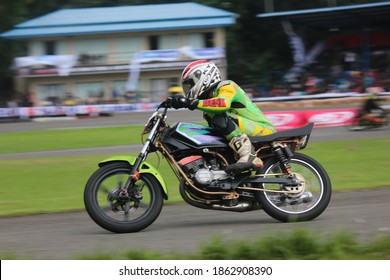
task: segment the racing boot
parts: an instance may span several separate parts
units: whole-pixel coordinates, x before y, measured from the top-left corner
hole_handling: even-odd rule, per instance
[[[263,163],[261,159],[256,156],[255,150],[249,138],[245,133],[240,136],[236,136],[231,139],[229,146],[235,153],[236,157],[239,158],[237,162],[226,167],[225,172],[229,174],[237,174],[249,170],[259,170],[263,167]]]

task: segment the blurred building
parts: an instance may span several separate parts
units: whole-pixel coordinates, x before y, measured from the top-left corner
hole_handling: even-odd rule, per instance
[[[188,2],[188,3],[76,9],[64,9],[18,24],[11,30],[2,34],[0,37],[27,42],[27,56],[15,58],[14,66],[17,70],[17,91],[25,93],[32,93],[39,106],[45,102],[56,103],[68,102],[73,103],[146,102],[157,102],[169,95],[168,88],[180,85],[180,76],[183,68],[192,60],[204,58],[212,60],[220,67],[222,75],[226,76],[225,39],[225,28],[235,23],[235,14],[226,11]]]

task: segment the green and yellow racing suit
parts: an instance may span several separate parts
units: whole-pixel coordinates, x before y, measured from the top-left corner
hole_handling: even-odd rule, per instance
[[[235,128],[226,130],[224,134],[227,139],[229,140],[236,136],[240,136],[244,133],[250,136],[258,136],[271,134],[276,132],[275,128],[259,108],[252,102],[243,89],[234,82],[230,80],[219,82],[213,91],[213,98],[200,100],[197,106],[198,109],[204,112],[204,117],[210,124],[215,117],[221,114],[224,114],[232,120]]]

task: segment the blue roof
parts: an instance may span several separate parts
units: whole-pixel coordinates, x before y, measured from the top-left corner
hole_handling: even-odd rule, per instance
[[[91,8],[71,9],[67,9],[59,10],[37,18],[16,25],[15,28],[2,34],[1,37],[8,38],[24,38],[73,35],[78,35],[119,32],[135,32],[155,30],[164,30],[190,28],[199,28],[231,25],[235,23],[235,14],[222,10],[191,2],[186,3],[145,5]]]

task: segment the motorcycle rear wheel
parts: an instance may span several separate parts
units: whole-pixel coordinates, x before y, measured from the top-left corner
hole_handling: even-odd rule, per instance
[[[150,174],[142,173],[139,179],[132,188],[130,198],[119,198],[118,194],[129,176],[132,167],[127,163],[123,162],[112,162],[101,167],[93,173],[86,184],[84,192],[84,202],[86,210],[93,221],[106,230],[116,233],[127,233],[140,231],[148,227],[156,220],[160,213],[163,205],[163,195],[161,187],[156,179]]]
[[[390,113],[387,112],[385,115],[385,121],[383,125],[387,130],[390,126]]]
[[[263,208],[266,213],[277,220],[284,222],[295,222],[312,220],[320,215],[327,207],[330,201],[332,191],[330,178],[325,170],[317,161],[306,155],[297,153],[290,159],[289,163],[292,172],[296,174],[297,178],[304,180],[304,186],[300,187],[301,193],[295,194],[290,196],[279,193],[262,191],[255,191],[256,198]],[[262,174],[280,174],[281,170],[279,166],[279,162],[275,159],[271,159],[266,161],[262,170]],[[284,189],[278,184],[262,184],[263,190],[273,190],[278,191]],[[282,177],[285,175],[278,175],[277,176]],[[300,188],[293,187],[295,190]]]
[[[352,121],[352,122],[345,125],[346,129],[352,131],[358,131],[363,130],[367,128],[367,125],[361,122],[359,118],[357,117],[355,117]]]

